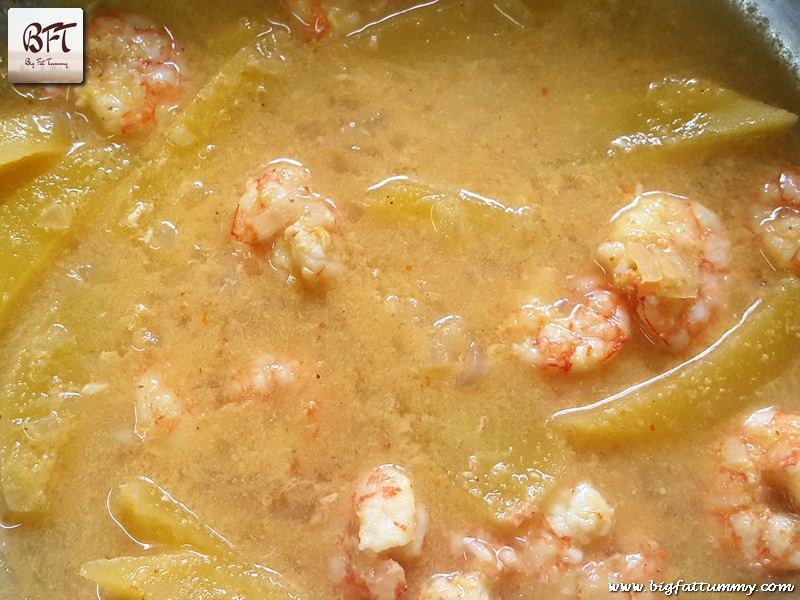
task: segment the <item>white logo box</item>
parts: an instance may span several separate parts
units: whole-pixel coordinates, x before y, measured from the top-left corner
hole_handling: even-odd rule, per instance
[[[84,56],[84,33],[83,10],[79,8],[8,8],[8,80],[13,83],[43,84],[60,83],[79,83],[83,82]]]

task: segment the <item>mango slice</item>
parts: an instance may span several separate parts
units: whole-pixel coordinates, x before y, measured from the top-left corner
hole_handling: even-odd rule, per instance
[[[45,490],[53,469],[58,451],[67,439],[67,428],[54,411],[50,416],[37,419],[26,419],[20,434],[33,430],[37,432],[35,438],[24,438],[20,435],[18,439],[6,446],[0,454],[2,461],[0,468],[0,479],[5,505],[10,511],[18,513],[32,512],[41,508],[46,502]]]
[[[562,472],[556,459],[558,446],[553,437],[543,432],[530,431],[524,440],[518,440],[516,444],[503,448],[479,451],[463,462],[462,470],[450,469],[451,477],[456,484],[467,492],[477,505],[478,512],[497,522],[516,524],[536,510],[551,492],[554,483]]]
[[[644,122],[637,131],[618,137],[611,142],[609,154],[626,154],[648,148],[676,148],[731,141],[780,131],[792,127],[799,117],[789,112],[751,99],[709,81],[691,78],[679,79],[669,77],[650,85],[641,116]]]
[[[5,175],[9,167],[18,167],[22,161],[43,157],[63,155],[71,148],[71,141],[68,124],[64,120],[51,115],[44,114],[12,118],[0,120],[0,176]]]
[[[446,239],[464,240],[472,237],[504,235],[506,240],[512,243],[516,240],[530,240],[539,223],[528,206],[517,209],[510,208],[495,200],[485,198],[464,190],[449,190],[435,187],[403,177],[395,177],[371,188],[364,204],[367,212],[391,221],[424,224]]]
[[[77,144],[61,162],[29,183],[0,198],[0,324],[5,311],[10,308],[13,300],[50,253],[58,249],[67,239],[66,234],[75,222],[88,218],[93,207],[92,200],[127,167],[127,150],[117,144],[100,145]]]
[[[550,422],[569,440],[581,444],[621,443],[636,440],[648,440],[695,431],[714,421],[748,406],[754,399],[753,391],[773,378],[798,357],[800,349],[800,279],[789,278],[781,281],[748,309],[740,321],[704,352],[667,372],[591,405],[564,410],[554,414]]]
[[[76,338],[72,331],[59,321],[58,311],[49,313],[44,322],[30,324],[28,344],[10,353],[8,370],[0,381],[0,397],[2,401],[2,418],[0,422],[0,486],[7,510],[16,513],[31,513],[43,508],[46,501],[46,489],[60,449],[67,439],[73,405],[79,395],[74,392],[74,379],[79,376],[78,358],[76,354]]]
[[[417,438],[422,447],[421,452],[430,456],[435,464],[444,472],[456,491],[452,503],[459,502],[459,508],[481,520],[503,523],[517,523],[545,500],[564,471],[564,466],[570,459],[570,447],[545,424],[542,415],[519,408],[519,399],[512,394],[495,396],[490,403],[479,390],[458,396],[458,407],[436,395],[424,404],[427,418],[415,427]]]
[[[267,600],[299,598],[291,592],[285,579],[281,574],[242,558],[230,543],[200,520],[193,512],[148,478],[140,477],[121,485],[111,496],[110,508],[113,516],[131,537],[143,544],[161,549],[161,553],[143,557],[123,557],[90,561],[82,566],[81,575],[97,584],[116,598],[161,600],[175,598],[186,600],[216,598],[263,599]]]
[[[115,518],[131,537],[144,544],[172,547],[188,546],[201,553],[219,556],[231,556],[233,551],[232,545],[215,531],[201,522],[196,515],[148,478],[140,477],[120,486],[110,497],[110,508]]]
[[[297,598],[283,587],[277,574],[267,569],[254,566],[250,567],[189,552],[181,553],[168,553],[145,557],[126,557],[88,562],[82,566],[80,574],[110,593],[116,598],[136,600],[164,600],[168,599],[201,600],[212,598],[234,598],[260,600],[285,600]]]
[[[215,76],[200,90],[192,101],[178,116],[165,135],[170,144],[167,150],[168,155],[178,152],[196,152],[198,148],[208,145],[216,136],[228,133],[227,120],[234,120],[232,113],[242,109],[235,103],[230,103],[230,98],[240,95],[243,87],[250,89],[257,88],[267,78],[280,75],[286,66],[279,49],[282,44],[288,43],[288,37],[280,31],[274,31],[261,37],[257,42],[244,46],[234,53]]]

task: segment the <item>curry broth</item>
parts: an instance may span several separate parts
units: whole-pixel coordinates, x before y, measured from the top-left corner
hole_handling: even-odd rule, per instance
[[[609,159],[605,150],[633,119],[631,97],[665,75],[702,77],[786,110],[800,111],[794,79],[748,24],[723,2],[532,2],[509,18],[489,3],[440,0],[343,40],[310,41],[282,6],[240,2],[205,5],[99,3],[90,11],[135,10],[170,28],[186,62],[185,107],[237,49],[271,28],[269,69],[228,90],[228,107],[208,114],[206,137],[182,149],[161,132],[127,142],[129,161],[119,179],[87,192],[95,207],[82,213],[66,246],[20,297],[3,330],[2,365],[7,394],[21,393],[34,347],[48,348],[53,323],[66,328],[66,350],[30,369],[41,393],[61,394],[69,435],[58,451],[43,509],[35,517],[7,514],[1,536],[4,598],[94,598],[94,585],[77,574],[87,560],[144,553],[108,516],[108,493],[130,476],[149,476],[254,561],[285,574],[307,598],[349,598],[348,590],[331,582],[328,567],[352,516],[350,499],[355,481],[373,466],[393,462],[407,468],[430,521],[423,554],[406,568],[411,598],[431,575],[464,568],[450,549],[453,534],[505,530],[447,474],[465,468],[473,451],[503,459],[507,446],[529,448],[561,486],[590,480],[617,511],[611,548],[632,552],[643,539],[654,539],[668,554],[663,580],[738,582],[759,579],[737,568],[718,547],[704,500],[721,436],[753,410],[773,405],[798,410],[799,363],[753,394],[749,410],[728,414],[703,433],[621,448],[571,448],[545,422],[557,410],[593,402],[680,364],[728,330],[769,283],[779,278],[762,256],[749,228],[749,205],[767,180],[799,159],[795,132],[701,150]],[[516,359],[508,345],[507,320],[534,295],[558,299],[565,276],[598,271],[592,257],[613,214],[632,200],[639,187],[688,196],[719,214],[733,245],[726,309],[691,351],[675,357],[658,349],[638,330],[617,358],[588,374],[540,372]],[[231,245],[230,224],[246,180],[275,158],[295,159],[310,169],[314,190],[336,202],[346,254],[346,274],[323,292],[306,290],[258,257]],[[428,223],[389,222],[364,208],[368,188],[398,174],[494,199],[513,209],[526,206],[533,229],[523,236],[500,230],[447,236]],[[448,315],[459,315],[488,358],[488,372],[476,385],[458,386],[425,370],[433,323]],[[260,403],[225,406],[224,387],[252,358],[265,353],[298,361],[300,391]],[[176,427],[135,437],[134,389],[144,374],[156,375],[186,406]],[[524,577],[510,577],[493,587],[497,598],[529,598],[532,591]],[[18,97],[7,88],[1,103],[8,114],[42,110],[43,102]],[[129,219],[139,201],[153,207],[132,225]],[[89,384],[103,384],[95,393],[69,395]],[[78,121],[75,136],[98,135]]]

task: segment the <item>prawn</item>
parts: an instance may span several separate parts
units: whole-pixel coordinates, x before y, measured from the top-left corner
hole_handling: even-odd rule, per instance
[[[141,379],[137,386],[135,402],[135,421],[134,432],[142,441],[149,433],[157,428],[165,429],[171,431],[184,413],[184,408],[174,392],[166,387],[159,379],[152,374],[148,374]]]
[[[368,550],[377,553],[393,548],[408,546],[417,540],[417,509],[411,481],[401,468],[393,465],[384,465],[374,469],[360,482],[353,496],[354,506],[359,523],[359,550]]]
[[[661,566],[666,555],[653,541],[645,541],[638,552],[626,554],[616,553],[600,561],[592,561],[583,566],[580,573],[578,592],[576,597],[582,600],[599,600],[608,598],[610,584],[629,584],[633,582],[644,584],[651,580],[657,580],[662,572]],[[646,584],[642,592],[629,592],[627,598],[636,598],[640,600],[661,598],[660,593],[652,592]]]
[[[466,573],[456,572],[449,574],[438,574],[432,577],[425,586],[417,600],[491,600],[481,575],[477,573]]]
[[[239,199],[230,232],[233,239],[256,249],[267,249],[270,253],[270,263],[309,287],[334,279],[342,272],[342,258],[337,239],[331,232],[337,228],[334,204],[313,192],[310,186],[310,172],[298,163],[279,161],[271,164],[265,173],[248,181],[244,195]]]
[[[545,515],[545,519],[553,533],[562,539],[576,542],[581,545],[587,545],[597,539],[608,536],[613,526],[614,510],[600,493],[594,487],[587,483],[582,483],[572,488],[562,488],[549,503]]]
[[[103,128],[111,134],[129,133],[154,125],[173,109],[181,94],[182,80],[175,43],[169,30],[137,15],[123,13],[96,16],[90,23],[87,30],[87,75],[85,84],[74,87],[75,107],[88,109],[98,118]]]
[[[383,465],[373,469],[361,479],[352,495],[352,509],[355,516],[341,540],[341,553],[332,560],[334,578],[343,583],[351,591],[362,597],[377,600],[394,600],[407,590],[405,569],[399,561],[416,557],[421,553],[427,525],[427,517],[423,508],[417,504],[411,480],[401,467],[394,465]]]
[[[521,360],[540,368],[556,368],[565,372],[590,370],[614,356],[626,342],[630,333],[629,317],[625,306],[614,292],[605,288],[593,278],[578,278],[572,282],[569,290],[570,297],[561,299],[551,304],[545,304],[536,298],[524,305],[512,328],[523,330],[525,337],[524,341],[512,346],[514,352]]]
[[[293,14],[303,25],[309,29],[311,39],[316,40],[321,40],[331,35],[332,30],[332,26],[328,10],[323,6],[323,0],[288,0],[289,9]]]
[[[468,558],[471,568],[487,577],[503,577],[513,574],[520,574],[532,585],[538,597],[588,598],[603,597],[608,593],[608,583],[620,582],[645,581],[656,576],[660,571],[665,555],[654,542],[646,542],[638,553],[627,554],[603,552],[603,542],[610,538],[614,521],[614,510],[596,488],[586,482],[571,488],[563,488],[544,506],[542,511],[533,515],[524,534],[504,543],[491,540],[490,536],[466,537],[456,542],[454,551]],[[587,560],[587,554],[601,552],[600,560]],[[637,594],[636,598],[646,598],[645,594]]]
[[[773,266],[780,269],[792,269],[800,275],[800,167],[784,169],[779,176],[765,184],[755,216],[756,222],[756,230],[766,257]]]
[[[223,391],[223,404],[228,405],[245,405],[274,398],[279,394],[298,390],[300,386],[297,380],[297,363],[293,361],[279,361],[271,354],[262,354],[253,359],[228,382]],[[135,394],[135,417],[134,434],[143,440],[149,435],[156,432],[173,432],[191,412],[191,408],[186,405],[184,394],[175,392],[173,388],[167,386],[160,375],[148,372],[138,381]]]
[[[420,6],[419,0],[373,0],[369,2],[358,0],[337,0],[333,2],[326,0],[286,0],[286,5],[295,18],[307,29],[309,37],[315,41],[331,38],[342,37],[361,30],[372,24]]]
[[[343,270],[336,241],[331,231],[337,226],[332,204],[324,201],[316,201],[307,203],[300,217],[286,229],[283,238],[278,240],[273,249],[273,263],[295,277],[299,276],[304,285],[311,286],[337,278]]]
[[[615,288],[629,297],[635,306],[638,318],[647,333],[674,352],[684,351],[709,325],[724,302],[722,291],[729,265],[729,243],[715,214],[698,203],[679,196],[660,192],[649,192],[639,196],[612,218],[610,237],[598,247],[596,260],[611,279]]]
[[[279,163],[268,169],[264,174],[249,180],[246,185],[245,193],[238,202],[231,229],[231,235],[240,242],[254,246],[269,243],[281,232],[298,219],[303,210],[304,203],[312,198],[310,184],[310,172],[298,165],[290,163]]]
[[[800,517],[795,513],[800,501],[800,415],[769,408],[755,413],[747,419],[742,427],[725,438],[721,450],[721,461],[709,499],[709,508],[719,525],[719,541],[737,563],[754,571],[769,574],[785,573],[800,570]]]
[[[226,385],[225,397],[238,404],[245,404],[274,397],[278,393],[297,389],[296,363],[276,360],[274,356],[267,354],[256,357],[246,366]]]

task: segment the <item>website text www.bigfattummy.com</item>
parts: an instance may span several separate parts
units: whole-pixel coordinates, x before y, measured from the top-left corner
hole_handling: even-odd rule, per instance
[[[681,580],[670,582],[657,582],[651,579],[648,583],[609,583],[609,592],[621,592],[625,593],[636,592],[659,592],[667,596],[677,595],[681,593],[707,593],[738,592],[748,596],[757,593],[772,593],[779,592],[790,593],[795,591],[795,583],[777,583],[773,582],[759,583],[713,583],[701,581],[689,582]]]

